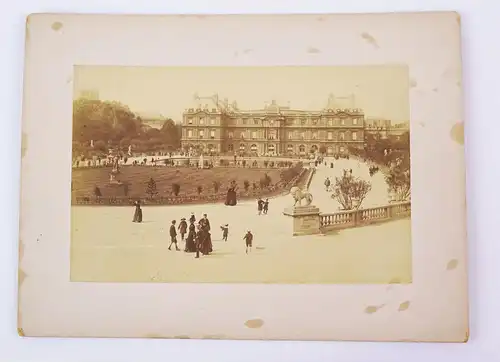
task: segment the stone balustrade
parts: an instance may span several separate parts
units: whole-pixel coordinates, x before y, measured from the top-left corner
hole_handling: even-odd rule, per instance
[[[322,232],[343,229],[388,221],[400,218],[409,217],[411,214],[411,201],[395,203],[377,207],[356,210],[342,211],[334,213],[320,213],[320,228]]]

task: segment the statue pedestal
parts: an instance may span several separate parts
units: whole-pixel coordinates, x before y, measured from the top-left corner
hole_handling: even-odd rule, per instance
[[[283,213],[284,215],[293,217],[292,218],[293,236],[309,235],[320,234],[320,209],[312,205],[311,205],[309,206],[294,206],[286,208]]]

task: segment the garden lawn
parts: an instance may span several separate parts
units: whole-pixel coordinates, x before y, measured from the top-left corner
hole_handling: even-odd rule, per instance
[[[279,181],[281,171],[277,169],[271,169],[267,170],[246,168],[221,168],[203,169],[175,167],[129,166],[120,167],[120,174],[115,178],[128,185],[128,196],[132,198],[147,197],[146,191],[148,182],[152,177],[155,181],[158,192],[157,196],[172,196],[172,184],[176,183],[180,185],[180,195],[198,195],[197,186],[203,186],[203,194],[214,194],[214,181],[220,182],[220,191],[227,190],[230,182],[235,180],[239,188],[243,189],[244,181],[248,180],[251,186],[253,182],[259,184],[259,180],[267,173],[270,177],[272,185]],[[103,197],[110,197],[125,196],[124,186],[114,185],[109,185],[109,175],[112,168],[107,167],[91,168],[72,169],[72,197],[86,197],[93,196],[95,186],[99,187]]]

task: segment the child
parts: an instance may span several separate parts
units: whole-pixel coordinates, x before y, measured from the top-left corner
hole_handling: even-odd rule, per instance
[[[262,213],[264,201],[260,198],[259,197],[257,204],[258,202],[258,215],[261,215]]]
[[[248,231],[245,235],[243,239],[245,240],[246,244],[246,252],[248,255],[249,248],[251,252],[253,237],[253,235],[249,229]]]
[[[188,226],[185,218],[181,218],[181,222],[179,224],[178,229],[181,236],[181,241],[184,241],[184,237],[187,231]]]
[[[269,200],[267,197],[263,205],[263,213],[266,214],[268,213],[269,204]]]
[[[222,238],[223,241],[227,241],[228,235],[228,224],[224,224],[226,225],[221,226],[221,229],[223,233]]]
[[[172,220],[172,223],[170,227],[170,232],[171,242],[168,248],[168,250],[172,250],[171,249],[172,244],[175,244],[176,251],[177,251],[181,250],[178,248],[177,241],[177,234],[175,224],[176,226],[176,220]]]

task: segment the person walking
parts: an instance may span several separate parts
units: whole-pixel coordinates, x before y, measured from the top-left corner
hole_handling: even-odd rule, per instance
[[[192,223],[196,222],[196,218],[194,214],[195,213],[191,213],[191,215],[189,221],[191,223]]]
[[[259,197],[257,204],[258,202],[258,215],[261,215],[262,214],[263,206],[264,203],[262,199],[260,198]]]
[[[229,228],[227,223],[226,225],[225,223],[225,225],[221,226],[222,234],[223,232],[222,236],[222,240],[224,241],[227,241]]]
[[[246,254],[248,254],[248,251],[252,249],[253,235],[249,229],[243,238],[245,240],[246,248]]]
[[[269,200],[267,197],[265,201],[263,204],[263,213],[267,215],[268,213],[269,204]]]
[[[172,244],[175,244],[176,251],[177,251],[181,250],[178,248],[177,241],[177,235],[176,226],[175,228],[176,221],[172,219],[172,223],[170,227],[170,232],[171,242],[168,248],[168,250],[172,250],[171,249]]]
[[[328,190],[329,192],[330,184],[331,186],[331,182],[328,176],[325,180],[324,184],[327,192]]]
[[[181,236],[181,241],[184,241],[184,237],[187,231],[187,228],[188,226],[185,218],[181,218],[181,222],[179,224],[178,229]]]

